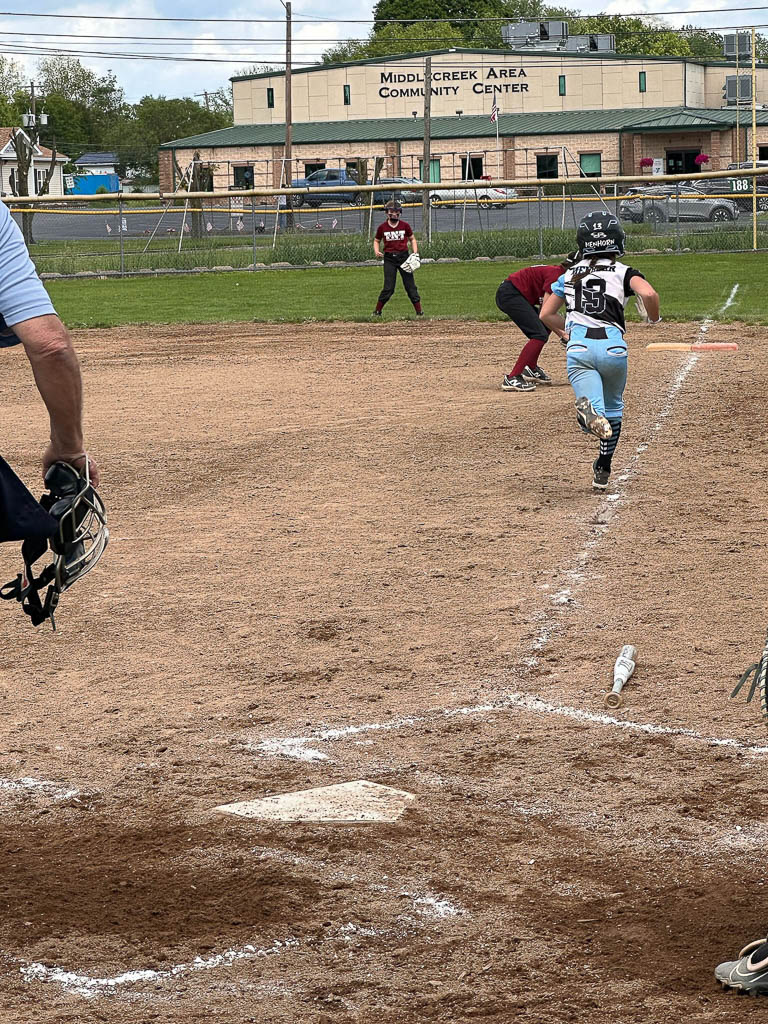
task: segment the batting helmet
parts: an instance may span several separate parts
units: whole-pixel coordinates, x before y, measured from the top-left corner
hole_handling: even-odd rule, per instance
[[[55,630],[54,613],[61,595],[95,566],[106,548],[109,538],[106,509],[102,500],[90,482],[88,459],[86,458],[83,476],[70,463],[56,462],[46,471],[45,482],[48,492],[41,497],[40,504],[50,515],[58,529],[49,537],[28,537],[22,545],[23,572],[0,589],[0,597],[7,600],[18,600],[35,626],[50,618]],[[35,577],[32,566],[50,549],[54,560]],[[40,591],[48,587],[44,602],[40,597]]]
[[[617,217],[608,211],[589,212],[580,222],[577,229],[577,242],[581,256],[585,259],[601,255],[612,256],[620,256],[624,254],[625,233]]]
[[[398,200],[393,198],[388,201],[385,206],[385,211],[393,211],[399,214],[402,213],[403,206]]]

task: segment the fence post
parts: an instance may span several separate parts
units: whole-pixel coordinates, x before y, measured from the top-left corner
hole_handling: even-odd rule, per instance
[[[252,269],[255,273],[256,257],[257,252],[256,237],[257,233],[256,226],[255,201],[255,196],[251,195],[251,202],[252,226]]]
[[[120,253],[120,275],[125,277],[125,260],[124,245],[123,222],[123,215],[124,211],[122,194],[119,193],[118,200],[119,241]]]
[[[675,212],[676,228],[676,251],[679,252],[681,247],[680,230],[680,219],[679,215],[680,211],[679,207],[680,199],[680,195],[679,191],[680,187],[680,183],[676,182],[675,198],[676,208]]]
[[[537,188],[538,226],[538,231],[539,249],[537,255],[542,256],[544,255],[543,246],[543,234],[542,213],[543,187],[539,185]]]

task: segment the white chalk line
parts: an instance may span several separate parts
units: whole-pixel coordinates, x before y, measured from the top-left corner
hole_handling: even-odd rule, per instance
[[[768,754],[768,747],[754,745],[730,738],[723,739],[706,736],[694,730],[626,720],[550,703],[531,695],[513,692],[505,695],[500,702],[457,709],[433,709],[417,716],[410,715],[387,722],[378,722],[312,731],[311,735],[268,739],[246,744],[246,748],[264,756],[277,756],[307,761],[325,761],[330,756],[315,745],[370,732],[398,731],[461,715],[470,716],[509,712],[513,709],[558,715],[597,725],[613,727],[648,735],[678,737],[711,747],[725,747],[756,755]],[[598,507],[598,521],[591,529],[587,540],[570,567],[560,574],[568,582],[551,597],[549,608],[540,613],[540,617],[550,620],[554,611],[571,606],[575,601],[574,592],[586,579],[585,565],[602,540],[626,497],[627,485],[637,473],[642,455],[661,431],[687,378],[700,359],[700,353],[690,353],[676,372],[667,391],[664,402],[646,440],[640,443],[617,481],[619,485],[617,492],[606,496]],[[538,631],[531,644],[532,655],[522,659],[526,668],[534,668],[538,660],[535,653],[544,649],[554,632],[555,622],[547,621]],[[737,282],[717,315],[726,311],[734,302],[740,286]],[[706,333],[715,319],[706,318],[698,333]]]
[[[54,801],[61,801],[78,797],[82,794],[78,789],[66,787],[54,782],[43,780],[39,780],[29,777],[15,779],[0,778],[0,791],[14,795],[38,794],[49,798]]]
[[[435,709],[418,716],[397,719],[383,723],[377,722],[315,731],[306,736],[289,737],[284,740],[272,739],[245,745],[248,749],[258,754],[320,761],[331,760],[326,752],[317,748],[317,744],[340,741],[361,733],[397,731],[459,717],[472,717],[514,713],[549,714],[599,726],[618,728],[627,732],[656,736],[677,737],[715,748],[723,747],[754,755],[768,754],[768,746],[753,745],[737,739],[712,737],[690,729],[622,719],[612,716],[545,701],[537,696],[520,692],[511,692],[504,695],[499,701],[454,709]]]

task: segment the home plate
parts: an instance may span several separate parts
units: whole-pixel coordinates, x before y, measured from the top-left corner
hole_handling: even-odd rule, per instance
[[[363,780],[358,780],[335,785],[288,793],[259,800],[234,803],[218,806],[214,810],[221,813],[257,819],[293,822],[319,822],[338,823],[393,822],[400,818],[407,806],[416,799],[413,794]]]

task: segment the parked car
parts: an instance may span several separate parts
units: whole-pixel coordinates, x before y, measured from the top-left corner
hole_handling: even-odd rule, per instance
[[[405,177],[389,177],[380,179],[376,184],[381,186],[381,191],[373,191],[373,201],[375,205],[382,205],[394,198],[403,203],[419,203],[422,199],[422,192],[408,187],[414,184],[421,184],[420,179]],[[369,194],[365,193],[364,202],[369,202]]]
[[[749,191],[741,192],[733,192],[731,185],[732,178],[720,178],[718,179],[708,179],[692,182],[693,186],[705,195],[728,198],[734,201],[740,209],[748,212],[752,212],[752,181],[749,179]],[[757,209],[762,212],[768,211],[768,186],[757,184]]]
[[[434,206],[453,206],[465,203],[475,203],[483,209],[505,206],[508,200],[517,198],[517,192],[514,188],[506,187],[488,187],[488,183],[482,180],[477,179],[472,181],[460,182],[451,188],[430,193],[430,204]]]
[[[729,198],[708,198],[697,188],[687,185],[680,185],[678,190],[674,185],[650,187],[640,187],[621,199],[619,206],[619,216],[623,219],[639,223],[644,222],[654,224],[677,220],[684,221],[735,221],[739,215],[739,208],[736,202]]]
[[[357,190],[358,182],[357,174],[353,171],[340,168],[325,168],[315,171],[305,178],[294,179],[291,183],[291,187],[300,187],[312,189],[311,194],[296,193],[293,197],[293,206],[300,207],[305,203],[312,207],[319,207],[323,202],[336,204],[349,203],[358,207],[364,203],[364,194]],[[348,192],[322,193],[322,188],[345,186],[350,187]]]
[[[757,175],[757,181],[758,185],[763,185],[768,187],[768,161],[757,160],[756,168],[766,168],[765,174]],[[726,169],[731,170],[751,169],[753,165],[752,161],[743,161],[738,163],[729,163]]]

